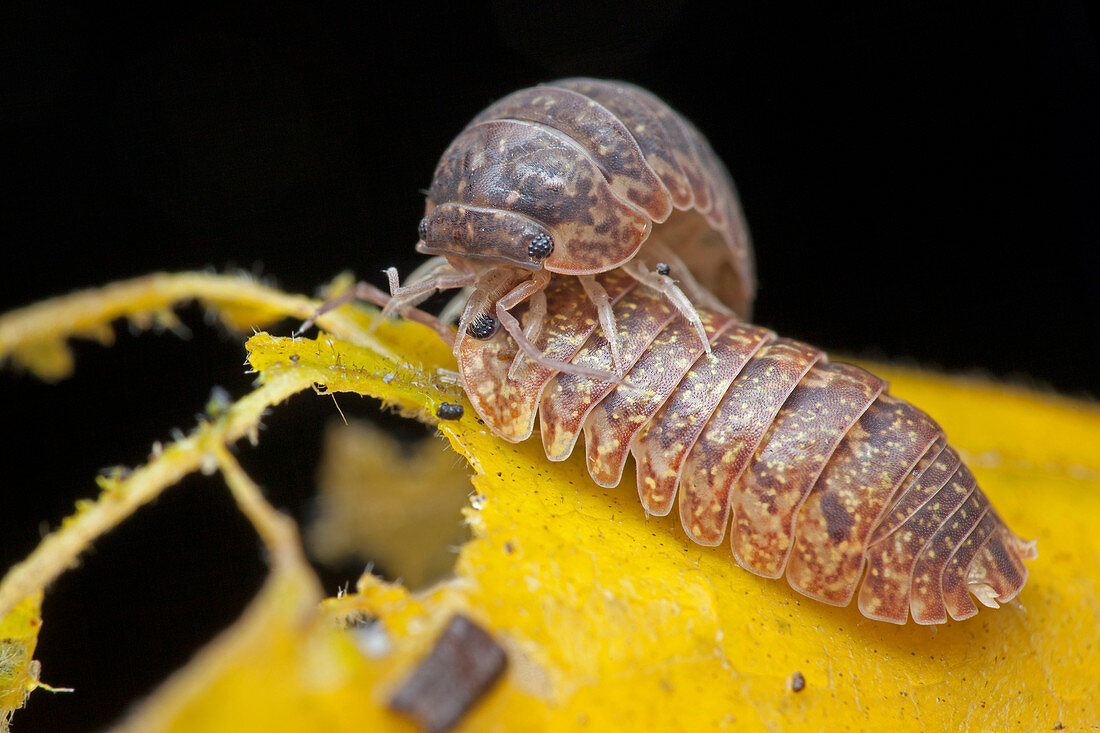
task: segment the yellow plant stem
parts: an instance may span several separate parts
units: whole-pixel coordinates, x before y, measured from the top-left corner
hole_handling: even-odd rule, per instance
[[[122,478],[101,478],[102,492],[97,499],[79,503],[77,513],[63,521],[62,526],[48,535],[25,560],[12,567],[0,583],[0,618],[4,617],[15,605],[31,594],[44,588],[74,564],[81,552],[89,548],[94,540],[112,529],[163,491],[208,462],[211,449],[254,434],[264,411],[311,384],[308,379],[296,379],[294,373],[282,373],[233,405],[215,422],[202,424],[186,437],[167,446],[144,465]]]
[[[273,572],[294,575],[313,581],[313,592],[302,599],[307,606],[302,611],[307,611],[322,599],[322,589],[305,558],[297,527],[292,519],[276,510],[264,497],[261,490],[244,471],[223,443],[216,443],[211,449],[225,480],[239,507],[257,531],[268,552]]]
[[[91,338],[109,344],[113,337],[110,322],[125,317],[142,329],[155,324],[172,327],[178,324],[170,308],[195,299],[216,311],[226,324],[237,329],[259,328],[286,317],[303,321],[314,314],[321,302],[304,296],[288,294],[243,275],[223,275],[199,272],[157,273],[44,301],[0,315],[0,363],[7,359],[48,381],[63,379],[71,374],[74,363],[64,340],[73,337]],[[341,308],[322,315],[316,321],[320,328],[350,342],[370,348],[397,362],[397,356],[356,319],[353,309]],[[339,286],[348,288],[350,278],[342,277]]]

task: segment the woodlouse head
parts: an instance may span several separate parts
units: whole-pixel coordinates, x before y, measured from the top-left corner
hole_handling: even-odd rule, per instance
[[[552,256],[555,249],[554,238],[546,228],[533,221],[509,211],[468,206],[454,203],[446,203],[435,207],[421,220],[418,231],[420,239],[416,250],[426,254],[459,257],[485,263],[519,267],[531,270],[541,269],[545,261]]]
[[[632,259],[650,234],[654,219],[619,196],[590,149],[602,142],[569,126],[571,116],[590,111],[587,98],[575,93],[558,90],[580,100],[580,106],[553,110],[559,127],[522,115],[515,119],[499,108],[486,119],[477,118],[455,139],[441,157],[428,192],[428,215],[418,248],[422,253],[466,258],[474,261],[570,275],[595,274],[613,269]],[[625,132],[638,166],[647,169],[635,142]],[[541,106],[539,100],[526,100],[530,105]],[[651,175],[653,185],[660,187],[660,180]],[[614,118],[604,109],[609,124]]]

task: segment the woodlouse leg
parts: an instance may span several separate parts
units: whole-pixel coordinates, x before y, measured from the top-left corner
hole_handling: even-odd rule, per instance
[[[516,286],[518,279],[513,271],[498,268],[484,272],[479,276],[465,305],[458,324],[458,333],[455,343],[455,353],[457,357],[459,346],[465,339],[470,325],[484,317],[488,317],[490,325],[493,320],[492,312],[496,302]],[[481,335],[479,338],[490,338],[492,333]],[[491,331],[495,332],[496,325],[491,325]]]
[[[670,267],[669,275],[675,275],[675,280],[680,288],[697,308],[704,307],[723,313],[733,313],[728,306],[698,282],[689,266],[668,246],[652,236],[637,258],[653,271],[661,261]]]
[[[438,316],[439,320],[448,324],[453,324],[458,322],[473,291],[472,287],[466,287],[453,297],[441,310]]]
[[[384,271],[387,277],[391,291],[391,300],[403,296],[403,300],[392,305],[388,302],[384,304],[383,317],[388,317],[399,307],[416,306],[432,295],[435,291],[430,289],[425,290],[417,296],[409,295],[404,292],[408,287],[422,282],[442,273],[452,273],[456,271],[444,257],[431,257],[412,271],[405,279],[406,283],[405,287],[400,286],[396,269],[391,267]]]
[[[694,328],[707,354],[711,354],[710,343],[701,319],[695,307],[682,290],[678,287],[670,276],[647,271],[640,263],[632,261],[622,266],[623,270],[643,284],[663,294]]]
[[[446,264],[427,274],[422,280],[406,286],[401,286],[396,268],[391,267],[384,271],[389,281],[391,299],[384,307],[382,313],[383,319],[395,312],[402,315],[405,308],[417,305],[432,295],[438,290],[444,290],[468,287],[476,282],[476,274],[472,272],[458,272]]]
[[[533,344],[537,341],[543,329],[547,311],[547,303],[545,290],[537,290],[530,298],[530,306],[523,316],[523,324],[524,334],[528,341]],[[519,353],[515,358],[509,368],[507,375],[508,379],[512,380],[516,379],[522,367],[525,363],[525,354]]]
[[[527,338],[517,319],[508,310],[521,303],[535,293],[544,289],[549,277],[529,280],[514,288],[496,303],[496,314],[501,325],[513,339],[527,357],[539,365],[559,372],[606,381],[622,386],[629,386],[618,376],[596,369],[592,369],[548,358]]]
[[[343,294],[324,303],[293,334],[298,336],[307,331],[320,316],[354,301],[361,300],[385,307],[392,301],[391,297],[383,291],[366,282],[358,282],[355,287]],[[449,325],[432,315],[412,306],[404,306],[402,316],[407,319],[427,326],[435,330],[442,340],[449,345],[453,344],[455,339],[454,331]]]
[[[453,269],[448,261],[443,256],[434,256],[429,258],[416,267],[405,279],[407,284],[411,285],[419,282],[429,277],[436,271],[444,267]]]
[[[590,275],[580,275],[578,279],[590,301],[596,306],[599,321],[610,346],[614,367],[617,373],[621,375],[623,370],[615,320],[611,302],[604,288]]]

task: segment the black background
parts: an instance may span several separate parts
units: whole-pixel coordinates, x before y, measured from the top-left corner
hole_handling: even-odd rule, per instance
[[[623,78],[648,87],[698,124],[733,172],[755,238],[760,284],[756,321],[831,350],[993,376],[1078,395],[1097,395],[1100,344],[1096,246],[1100,239],[1100,96],[1095,19],[1073,2],[804,11],[765,4],[731,5],[726,18],[693,3],[451,5],[444,9],[268,3],[209,11],[186,4],[108,11],[44,2],[7,2],[0,9],[2,311],[75,289],[154,271],[233,266],[260,272],[292,291],[308,292],[347,267],[381,285],[383,266],[410,270],[423,196],[438,156],[469,118],[493,100],[521,87],[572,73]],[[14,730],[79,730],[104,726],[235,617],[262,581],[264,566],[256,538],[215,479],[187,480],[106,539],[48,593],[39,652],[46,682],[77,687],[71,695],[35,694]],[[121,334],[113,349],[78,344],[78,376],[53,387],[8,370],[0,376],[0,403],[6,424],[0,568],[24,556],[79,498],[93,495],[92,475],[104,465],[142,463],[152,441],[192,425],[213,384],[239,396],[249,389],[240,339],[207,327],[193,307],[182,311],[193,337]],[[335,413],[330,401],[301,396],[269,419],[261,450],[241,453],[277,505],[306,516],[321,424]],[[355,572],[325,575],[329,592]],[[347,398],[340,405],[353,414],[370,409]]]

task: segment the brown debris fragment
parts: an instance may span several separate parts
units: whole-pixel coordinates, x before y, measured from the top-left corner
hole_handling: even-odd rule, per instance
[[[483,629],[465,616],[458,614],[452,618],[426,658],[418,666],[390,700],[389,707],[412,718],[426,731],[439,732],[448,730],[457,723],[476,702],[487,693],[505,669],[507,659],[503,648]]]

